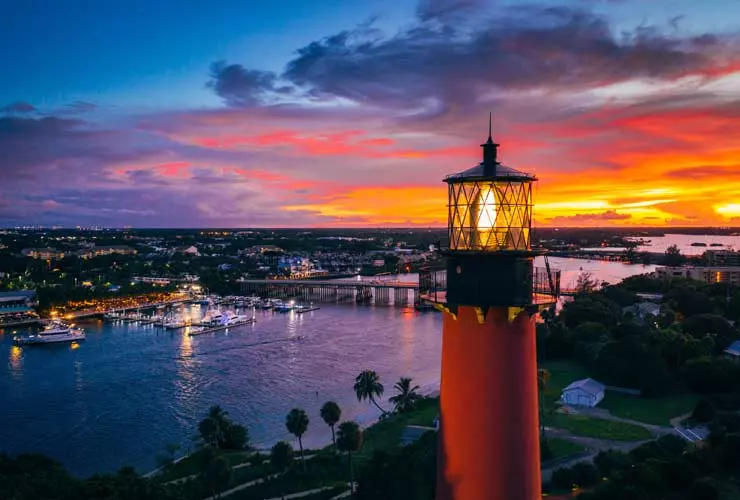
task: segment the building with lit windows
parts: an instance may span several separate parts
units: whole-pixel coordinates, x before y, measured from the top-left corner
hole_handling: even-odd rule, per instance
[[[22,250],[21,254],[26,257],[30,257],[36,259],[48,260],[57,259],[63,259],[67,253],[53,248],[28,248]]]
[[[725,283],[735,285],[740,285],[740,266],[707,267],[699,266],[666,266],[662,267],[657,267],[655,273],[658,278],[665,279],[675,279],[679,278],[690,279],[703,282],[707,284]]]

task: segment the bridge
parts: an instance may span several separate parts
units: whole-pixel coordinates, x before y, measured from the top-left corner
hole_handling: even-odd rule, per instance
[[[418,304],[423,301],[435,301],[432,297],[443,297],[446,290],[446,270],[420,272],[418,281],[402,281],[394,279],[370,279],[362,281],[346,279],[318,280],[310,279],[301,280],[281,279],[241,279],[241,292],[267,298],[293,299],[308,302],[339,303],[355,303],[404,306],[412,304]],[[544,268],[536,268],[533,278],[533,299],[536,303],[553,302],[552,295],[561,296],[576,295],[576,290],[560,289],[558,270],[549,278]],[[553,294],[553,286],[556,290]]]
[[[308,302],[317,302],[354,303],[404,306],[417,303],[420,296],[418,282],[410,282],[388,279],[380,279],[359,281],[355,280],[316,280],[312,279],[300,280],[281,279],[271,280],[245,279],[240,281],[242,292],[258,295],[265,298],[296,299]]]

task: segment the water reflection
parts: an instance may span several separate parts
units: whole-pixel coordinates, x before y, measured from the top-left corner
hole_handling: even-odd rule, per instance
[[[22,348],[14,344],[10,349],[9,354],[9,364],[10,372],[14,379],[20,379],[22,376],[23,354]]]

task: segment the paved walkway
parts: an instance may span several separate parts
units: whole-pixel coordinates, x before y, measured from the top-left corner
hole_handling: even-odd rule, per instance
[[[648,430],[653,434],[659,437],[670,433],[674,430],[672,426],[663,426],[651,424],[635,420],[615,416],[607,410],[599,408],[579,408],[573,409],[573,413],[606,420],[630,424],[642,427]]]
[[[282,496],[274,497],[266,500],[283,500],[281,499],[289,500],[299,498],[334,488],[334,486],[326,486],[328,487],[323,487],[285,495],[284,497]],[[349,490],[337,496],[332,498],[332,500],[339,498],[344,498],[348,496]],[[349,484],[346,485],[349,487]]]
[[[597,456],[599,452],[611,449],[627,452],[653,440],[645,440],[633,442],[617,441],[578,436],[574,435],[567,431],[559,429],[547,429],[547,437],[556,437],[574,442],[579,444],[586,448],[585,452],[576,455],[568,456],[546,462],[542,470],[542,481],[546,482],[550,480],[552,474],[556,469],[571,466],[576,463],[583,461],[592,461]]]
[[[207,497],[202,500],[216,500],[216,498],[222,498],[265,481],[274,478],[278,476],[278,474],[273,474],[267,476],[250,481],[239,485],[228,490],[226,490],[215,496]]]

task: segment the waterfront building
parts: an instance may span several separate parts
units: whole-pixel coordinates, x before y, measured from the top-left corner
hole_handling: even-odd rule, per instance
[[[15,290],[17,291],[0,292],[0,325],[37,318],[34,308],[37,304],[36,295],[36,290]]]
[[[725,283],[735,285],[740,285],[740,266],[711,266],[664,266],[656,268],[655,273],[658,278],[665,279],[673,279],[680,278],[697,280],[708,284]]]
[[[446,290],[438,292],[433,277],[419,276],[431,293],[425,297],[443,311],[443,328],[437,492],[438,500],[540,500],[541,494],[537,370],[534,315],[537,311],[554,303],[559,275],[535,269],[531,238],[534,176],[505,166],[498,161],[498,145],[492,141],[489,125],[489,137],[483,147],[483,161],[472,168],[445,178],[448,188],[448,249],[444,251],[446,258]]]

